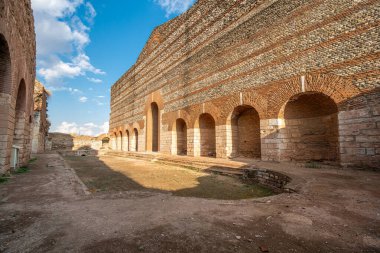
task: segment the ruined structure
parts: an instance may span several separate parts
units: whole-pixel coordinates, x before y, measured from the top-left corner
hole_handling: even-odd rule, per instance
[[[63,154],[75,155],[79,155],[83,154],[88,155],[94,155],[99,154],[98,150],[108,150],[109,146],[109,138],[107,134],[102,134],[96,137],[90,136],[72,134],[56,133],[49,133],[49,139],[51,143],[51,146],[50,150],[57,151]]]
[[[33,117],[33,90],[35,78],[35,57],[36,51],[34,25],[30,0],[0,0],[0,173],[4,172],[12,166],[23,165],[29,160],[31,149],[31,128]],[[14,152],[11,149],[18,150],[18,160]],[[14,154],[13,158],[11,163],[11,154]]]
[[[155,29],[137,61],[112,87],[110,128],[111,146],[114,150],[160,152],[176,155],[201,156],[211,156],[225,158],[240,156],[279,161],[324,161],[350,166],[380,167],[380,5],[380,1],[372,0],[355,1],[351,0],[199,0],[189,11]]]
[[[48,136],[49,126],[50,128],[50,122],[48,121],[47,108],[48,103],[47,102],[48,98],[50,94],[40,82],[36,80],[34,88],[34,115],[32,135],[32,153],[36,154],[37,153],[41,153],[45,151],[46,144]]]

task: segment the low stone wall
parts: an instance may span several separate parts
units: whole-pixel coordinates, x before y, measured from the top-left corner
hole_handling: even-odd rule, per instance
[[[278,192],[292,192],[293,190],[285,186],[291,181],[291,178],[285,175],[278,172],[273,171],[266,169],[262,169],[250,168],[248,169],[244,169],[243,172],[243,180],[246,181],[257,183],[269,187],[275,191]]]
[[[99,152],[98,150],[65,150],[58,151],[58,153],[63,156],[97,156]]]

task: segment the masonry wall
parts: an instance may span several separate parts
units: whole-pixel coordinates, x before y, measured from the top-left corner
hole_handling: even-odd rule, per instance
[[[7,171],[10,167],[10,159],[12,146],[16,144],[20,149],[20,156],[18,162],[20,166],[28,162],[31,150],[31,125],[33,118],[33,89],[35,77],[35,56],[36,52],[35,41],[34,24],[30,0],[21,0],[17,1],[7,0],[2,0],[0,3],[0,173]]]
[[[200,0],[187,12],[155,29],[135,65],[124,74],[112,87],[111,98],[110,134],[133,129],[133,125],[140,124],[144,131],[150,103],[157,103],[160,113],[160,152],[173,153],[173,123],[179,118],[185,119],[187,127],[187,155],[201,156],[201,136],[197,122],[201,114],[208,113],[216,120],[215,133],[216,157],[233,157],[236,149],[232,135],[236,129],[231,125],[230,116],[236,107],[243,105],[253,107],[259,114],[260,137],[260,158],[264,160],[289,160],[331,159],[322,154],[335,150],[336,156],[335,161],[344,165],[379,167],[380,157],[378,151],[380,133],[378,111],[380,74],[379,70],[380,58],[380,2],[375,0],[360,1],[344,0],[240,0],[234,1]],[[309,122],[290,122],[284,115],[285,106],[299,95],[308,93],[327,96],[337,107],[337,119],[314,119],[315,123],[328,120],[325,131],[322,127],[314,132],[327,132],[321,135],[338,137],[337,142],[315,143],[315,154],[299,155],[302,145],[288,144],[285,131],[289,130],[294,137],[309,144],[307,135],[296,136]],[[148,140],[143,139],[143,143],[150,145]],[[358,132],[350,132],[354,128]]]
[[[49,135],[49,139],[51,139],[52,145],[51,151],[52,150],[57,150],[64,151],[75,150],[73,151],[80,150],[100,150],[103,146],[102,140],[105,136],[101,135],[101,136],[96,137],[77,135],[58,133],[50,133]]]

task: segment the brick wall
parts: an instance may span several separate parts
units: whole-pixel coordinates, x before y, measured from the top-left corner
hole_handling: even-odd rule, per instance
[[[6,171],[10,168],[10,161],[11,149],[14,144],[20,146],[19,166],[26,164],[29,161],[31,149],[31,126],[33,115],[33,91],[35,76],[35,56],[36,52],[34,26],[30,0],[23,0],[17,1],[5,0],[0,3],[0,174]],[[18,110],[15,109],[18,104]]]
[[[285,159],[306,160],[311,159],[334,160],[344,165],[379,166],[377,149],[378,137],[378,102],[372,98],[379,94],[380,73],[378,69],[380,61],[380,2],[375,0],[358,1],[346,0],[248,0],[226,1],[209,0],[197,2],[189,11],[154,30],[136,64],[113,85],[111,92],[111,107],[110,132],[129,129],[135,124],[140,124],[139,131],[147,130],[148,106],[153,102],[157,103],[160,111],[159,152],[176,154],[172,126],[179,117],[187,123],[187,155],[205,155],[203,147],[215,144],[216,157],[226,157],[239,155],[239,149],[243,155],[260,156],[265,160],[278,160]],[[324,100],[306,99],[302,102],[305,112],[293,110],[293,116],[284,111],[286,104],[291,109],[292,99],[308,93],[324,94],[337,109],[338,119],[331,117],[319,108],[330,108],[324,105]],[[260,118],[251,119],[252,127],[245,128],[243,118],[240,127],[230,123],[229,118],[237,106],[252,106]],[[215,139],[213,132],[207,133],[209,139],[202,138],[202,130],[196,125],[202,113],[209,113],[215,119]],[[360,124],[359,134],[349,133],[342,135],[345,126]],[[365,106],[357,107],[358,101],[367,101]],[[313,126],[325,120],[324,127]],[[341,105],[349,103],[349,108],[344,109]],[[243,140],[235,136],[250,136]],[[142,143],[151,143],[142,138]],[[311,120],[306,120],[305,113]],[[260,125],[260,142],[258,131]],[[314,141],[321,138],[322,142]]]

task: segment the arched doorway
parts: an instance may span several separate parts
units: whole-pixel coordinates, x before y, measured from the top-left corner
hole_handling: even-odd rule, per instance
[[[135,127],[133,131],[134,132],[133,141],[132,146],[133,144],[134,151],[136,151],[137,153],[138,149],[138,131]]]
[[[177,155],[187,155],[187,127],[186,122],[182,119],[180,118],[176,120],[176,139]]]
[[[9,47],[7,42],[4,36],[0,33],[0,102],[2,111],[2,115],[0,117],[0,125],[2,126],[0,129],[0,135],[5,137],[4,142],[0,147],[0,168],[9,163],[10,149],[11,134],[7,131],[13,122],[12,118],[14,113],[10,103],[11,99],[12,84],[11,69],[11,59]]]
[[[309,161],[339,161],[338,128],[338,108],[334,101],[329,97],[321,93],[313,92],[308,92],[296,95],[289,99],[284,108],[283,112],[285,123],[285,128],[281,129],[280,132],[286,144],[280,147],[282,160]]]
[[[10,52],[7,41],[6,41],[5,37],[1,34],[0,35],[0,93],[6,94],[10,95],[11,93],[12,86],[11,73],[11,61]]]
[[[154,102],[150,104],[150,106],[147,117],[147,125],[148,129],[147,134],[148,132],[147,139],[147,150],[149,151],[158,152],[159,150],[159,109],[157,103]]]
[[[15,119],[15,123],[13,139],[13,144],[21,148],[19,149],[23,149],[24,143],[24,135],[26,120],[26,86],[24,80],[21,80],[21,81],[18,88],[16,104]]]
[[[126,151],[130,151],[130,135],[128,130],[126,130]]]
[[[234,157],[238,156],[242,157],[259,158],[261,157],[261,149],[260,126],[260,120],[258,112],[252,107],[247,105],[243,105],[235,108],[231,115],[231,128],[232,148],[232,152],[231,156]]]
[[[213,117],[209,114],[205,113],[200,115],[199,120],[200,142],[200,155],[203,156],[215,157],[216,155],[216,142],[215,125],[215,121]]]

